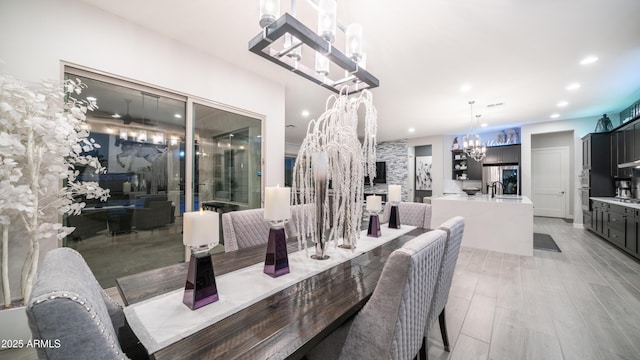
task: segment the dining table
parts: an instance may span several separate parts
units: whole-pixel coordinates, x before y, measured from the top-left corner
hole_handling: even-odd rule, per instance
[[[409,240],[431,230],[403,225],[404,230],[389,229],[383,225],[382,237],[389,237],[380,245],[361,246],[377,239],[368,237],[364,231],[355,249],[347,250],[332,246],[328,251],[329,255],[342,251],[351,251],[351,258],[310,276],[278,289],[255,301],[189,333],[177,330],[170,342],[166,342],[159,346],[154,341],[142,341],[150,358],[157,359],[300,359],[325,337],[358,312],[367,302],[374,290],[388,256]],[[189,263],[179,263],[173,265],[116,279],[116,285],[125,305],[125,315],[130,326],[133,321],[132,331],[140,338],[148,338],[149,334],[141,328],[136,311],[148,303],[166,301],[166,294],[180,295],[180,289],[184,288]],[[218,280],[264,262],[266,250],[266,244],[212,255],[215,275]],[[230,297],[219,284],[218,289],[223,304],[213,303],[195,311],[213,311],[215,306],[223,306],[225,296]],[[289,258],[301,252],[297,241],[294,237],[287,242]],[[292,275],[302,267],[314,265],[315,260],[309,258],[281,278]],[[172,332],[171,325],[162,331]],[[266,275],[264,282],[272,281]],[[197,313],[183,313],[188,315],[193,314],[198,319]],[[186,305],[180,304],[171,304],[177,307]],[[309,249],[308,254],[313,253],[313,249]]]

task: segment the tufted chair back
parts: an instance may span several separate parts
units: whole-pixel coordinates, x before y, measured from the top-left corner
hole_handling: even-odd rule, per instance
[[[429,310],[423,304],[431,304],[433,292],[440,267],[446,240],[446,232],[439,230],[435,230],[416,237],[392,253],[385,264],[379,281],[370,299],[364,307],[356,316],[351,326],[340,355],[340,359],[413,359],[420,348]]]
[[[399,202],[398,207],[400,218],[400,223],[428,229],[431,227],[431,204],[408,202]],[[386,223],[389,222],[391,207],[391,203],[388,201],[385,205],[382,217],[382,223]]]
[[[447,233],[447,240],[443,256],[441,268],[434,292],[434,296],[430,307],[427,325],[425,329],[425,338],[439,316],[441,316],[441,330],[446,347],[448,348],[448,337],[446,333],[446,328],[443,328],[444,321],[444,310],[447,302],[452,281],[458,257],[464,230],[464,218],[460,216],[456,216],[446,221],[437,228]]]
[[[224,240],[225,252],[234,251],[243,248],[265,244],[267,243],[270,226],[269,222],[264,219],[264,208],[246,210],[229,212],[222,215],[222,224]],[[292,221],[288,221],[285,225],[285,232],[288,237],[295,236],[295,227]]]
[[[117,304],[104,292],[81,255],[71,248],[58,248],[48,252],[38,271],[38,276],[33,288],[32,294],[27,304],[26,313],[33,338],[49,342],[51,346],[36,347],[39,359],[126,359],[119,342],[118,331],[124,324],[124,315],[121,307]]]

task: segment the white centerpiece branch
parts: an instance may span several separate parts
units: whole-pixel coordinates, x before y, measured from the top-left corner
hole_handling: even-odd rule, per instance
[[[294,205],[301,204],[315,204],[311,207],[305,206],[301,207],[300,214],[295,220],[299,235],[299,248],[306,248],[307,238],[315,243],[317,249],[324,251],[326,242],[342,238],[344,247],[355,247],[359,235],[363,209],[364,177],[368,175],[372,183],[375,176],[377,113],[372,101],[372,94],[366,90],[355,97],[350,97],[344,92],[329,97],[326,103],[326,111],[317,119],[311,120],[308,125],[307,134],[298,153],[294,168],[292,189]],[[327,161],[326,174],[321,174],[321,178],[326,177],[326,181],[319,181],[318,174],[314,174],[313,157],[319,153],[326,153]],[[364,136],[361,142],[358,138],[358,110],[364,107]],[[318,185],[324,189],[317,189]]]
[[[26,302],[30,295],[39,262],[40,240],[52,238],[62,239],[75,229],[60,224],[60,214],[79,214],[85,204],[81,199],[95,199],[106,200],[110,190],[101,189],[97,182],[77,180],[81,170],[101,173],[105,170],[91,152],[100,146],[89,138],[89,130],[85,122],[87,110],[92,110],[97,107],[95,102],[76,98],[86,86],[78,79],[69,79],[62,82],[43,82],[36,90],[7,75],[0,74],[0,225],[2,229],[2,260],[1,264],[3,299],[6,308],[11,306],[11,296],[8,269],[8,254],[10,241],[29,241],[21,277],[21,298]]]

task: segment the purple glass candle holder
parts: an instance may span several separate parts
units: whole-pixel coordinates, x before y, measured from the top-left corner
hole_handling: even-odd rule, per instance
[[[368,229],[367,236],[372,237],[376,237],[376,238],[381,236],[381,230],[380,225],[379,218],[378,214],[370,214]]]
[[[267,249],[264,268],[264,273],[269,275],[275,278],[290,272],[288,261],[288,254],[284,227],[276,227],[272,226],[269,232],[269,236],[267,245]]]
[[[391,204],[390,214],[389,223],[388,227],[391,228],[400,229],[401,225],[398,207],[399,206]]]
[[[188,306],[191,310],[195,310],[201,307],[216,301],[219,299],[217,289],[214,273],[212,258],[208,251],[203,251],[194,253],[192,249],[183,299],[183,303]]]

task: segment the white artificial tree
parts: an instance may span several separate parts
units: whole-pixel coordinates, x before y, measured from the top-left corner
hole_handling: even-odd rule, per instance
[[[54,237],[61,240],[75,229],[63,226],[60,221],[61,214],[78,214],[85,205],[82,198],[106,200],[110,191],[103,189],[95,182],[76,181],[80,168],[92,169],[97,173],[105,172],[96,157],[86,154],[99,147],[89,136],[88,128],[85,123],[87,111],[97,107],[94,101],[81,100],[76,98],[86,86],[78,79],[59,82],[44,82],[34,89],[7,75],[0,74],[0,226],[2,230],[2,254],[1,263],[2,285],[5,307],[11,306],[8,266],[9,236],[13,235],[12,242],[28,241],[28,251],[24,261],[21,279],[21,299],[26,302],[29,298],[38,266],[41,240]]]
[[[325,112],[317,119],[311,120],[308,126],[307,133],[298,153],[293,173],[292,193],[295,194],[293,204],[314,204],[314,207],[306,207],[297,218],[296,226],[300,232],[299,247],[306,247],[307,236],[316,244],[316,258],[323,258],[325,249],[324,242],[341,238],[344,246],[354,248],[360,233],[360,224],[362,216],[362,203],[364,195],[364,177],[368,175],[372,183],[375,176],[376,151],[377,112],[373,104],[372,94],[365,89],[358,96],[350,97],[344,91],[337,95],[331,95],[327,100]],[[318,181],[313,164],[315,154],[326,153],[326,179],[331,181],[331,189],[328,181]],[[364,107],[364,122],[362,143],[358,137],[359,110]],[[329,196],[324,195],[331,192],[331,201]]]

